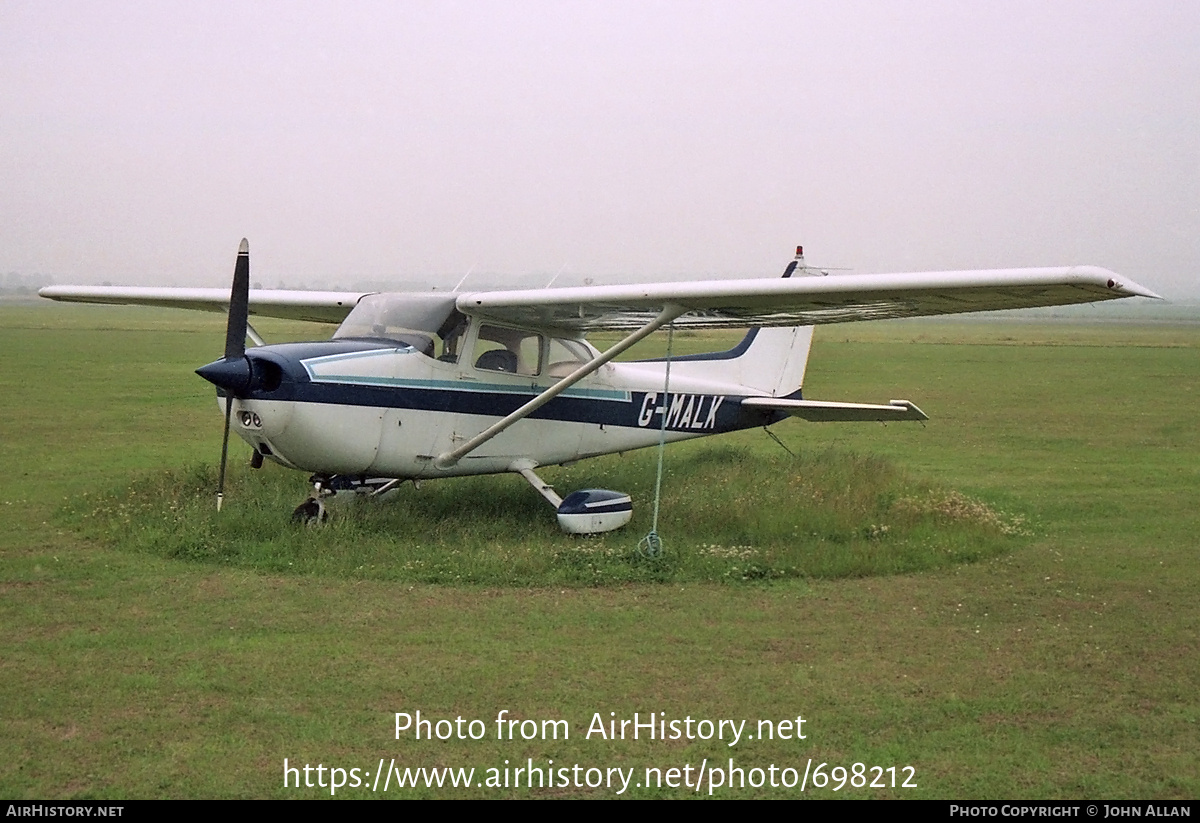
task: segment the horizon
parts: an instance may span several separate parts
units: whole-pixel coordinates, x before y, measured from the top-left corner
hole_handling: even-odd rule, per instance
[[[0,271],[81,284],[216,286],[227,284],[239,237],[251,238],[255,281],[340,289],[354,282],[457,281],[467,273],[510,285],[555,277],[562,283],[777,276],[800,242],[815,265],[869,272],[1101,265],[1174,299],[1200,299],[1200,92],[1200,6],[1181,2],[1013,4],[993,8],[933,2],[892,6],[759,2],[750,4],[520,3],[502,5],[217,3],[185,8],[144,3],[47,5],[15,0],[0,8]]]

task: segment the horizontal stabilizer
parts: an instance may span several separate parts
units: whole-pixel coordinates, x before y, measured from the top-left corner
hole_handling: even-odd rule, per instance
[[[742,401],[743,407],[778,411],[813,422],[890,421],[923,421],[929,418],[915,404],[906,400],[891,400],[888,405],[847,403],[762,397],[750,397]]]

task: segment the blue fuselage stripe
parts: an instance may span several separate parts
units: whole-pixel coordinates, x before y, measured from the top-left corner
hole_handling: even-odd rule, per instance
[[[270,391],[252,390],[248,399],[427,411],[501,417],[514,411],[547,388],[531,384],[519,386],[472,380],[424,380],[379,376],[314,374],[309,365],[315,357],[324,362],[381,354],[380,349],[364,351],[337,340],[334,345],[296,344],[266,347],[246,353],[252,359],[270,360],[280,367],[283,380]],[[711,434],[771,424],[782,418],[779,412],[741,408],[744,396],[671,392],[665,403],[661,393],[573,387],[532,413],[530,418],[658,430],[666,414],[668,431]]]
[[[669,430],[710,434],[769,424],[779,418],[773,412],[741,408],[741,396],[671,393],[665,404],[658,392],[630,392],[627,400],[596,399],[587,397],[559,396],[531,414],[531,418],[627,427],[659,429],[665,409]],[[500,417],[515,411],[533,396],[533,392],[507,393],[494,389],[478,391],[461,387],[454,391],[438,389],[325,382],[297,383],[286,381],[273,392],[255,392],[251,399],[442,412]]]

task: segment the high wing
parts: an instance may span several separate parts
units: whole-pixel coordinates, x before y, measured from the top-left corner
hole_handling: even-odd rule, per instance
[[[605,329],[630,330],[645,327],[668,305],[682,310],[674,324],[695,328],[814,325],[856,321],[1072,304],[1138,296],[1157,298],[1155,293],[1106,269],[1090,266],[1073,267],[793,277],[477,292],[459,294],[455,303],[463,313],[514,325],[586,332]],[[230,292],[220,288],[50,286],[39,290],[42,297],[67,302],[157,306],[227,312]],[[256,315],[338,324],[367,292],[250,290],[249,312]]]
[[[705,281],[464,293],[457,297],[457,308],[464,313],[524,327],[555,328],[583,332],[604,329],[631,329],[645,327],[664,307],[673,306],[686,312],[674,319],[675,325],[696,328],[811,325],[1082,303],[1136,296],[1160,297],[1151,291],[1107,269],[1090,266],[1071,267],[820,276],[762,279]]]
[[[93,287],[84,286],[48,286],[38,291],[41,297],[59,301],[124,305],[143,305],[211,311],[226,313],[229,307],[230,291],[226,288]],[[255,315],[334,324],[340,323],[366,292],[301,291],[297,290],[249,290],[249,313]]]

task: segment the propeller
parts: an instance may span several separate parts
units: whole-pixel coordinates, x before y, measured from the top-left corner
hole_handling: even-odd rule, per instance
[[[249,264],[248,241],[244,237],[240,244],[236,261],[231,290],[224,359],[197,370],[200,375],[225,388],[226,396],[223,437],[217,495],[217,511],[221,511],[226,470],[232,406],[236,388],[247,388],[250,382],[251,370],[245,356],[245,340],[248,322]],[[225,379],[219,382],[213,379],[218,371]],[[238,386],[242,382],[236,379],[245,374],[244,385]]]

